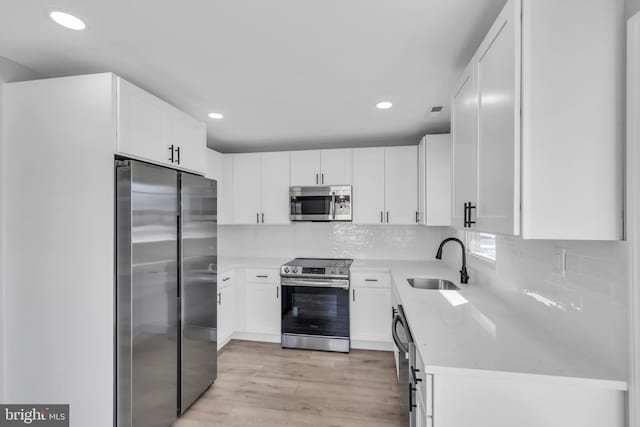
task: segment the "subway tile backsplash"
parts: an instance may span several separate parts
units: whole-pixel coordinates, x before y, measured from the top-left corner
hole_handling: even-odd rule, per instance
[[[357,225],[349,223],[296,223],[288,225],[227,225],[219,226],[219,253],[224,256],[281,257],[344,257],[348,258],[410,260],[433,259],[441,234],[441,228],[428,228],[411,225],[404,226],[366,225]]]
[[[576,357],[591,357],[595,362],[610,367],[615,374],[625,377],[627,368],[627,242],[587,241],[555,241],[523,240],[516,237],[498,236],[497,247],[497,263],[492,266],[472,256],[469,257],[470,283],[485,287],[508,304],[510,308],[521,313],[524,323],[540,329],[559,340],[570,345]],[[459,269],[460,259],[459,251],[448,250],[444,255],[445,262]],[[463,233],[449,228],[442,230],[443,237],[454,236],[464,238]],[[566,269],[564,275],[562,269],[562,249],[566,250]]]

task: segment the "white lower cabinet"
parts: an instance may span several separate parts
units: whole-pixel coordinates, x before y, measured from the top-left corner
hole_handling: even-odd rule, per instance
[[[386,274],[369,274],[353,273],[351,278],[350,303],[350,335],[353,348],[391,349],[390,313],[391,299],[390,276]]]
[[[281,333],[281,314],[280,291],[279,276],[278,281],[274,280],[255,280],[247,274],[245,302],[245,328],[247,333],[278,335]]]
[[[236,302],[235,293],[235,287],[233,281],[233,277],[232,273],[220,274],[219,281],[219,287],[217,297],[217,328],[218,350],[225,346],[231,338],[235,330],[235,306]]]

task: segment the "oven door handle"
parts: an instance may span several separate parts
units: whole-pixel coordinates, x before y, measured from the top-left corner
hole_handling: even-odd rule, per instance
[[[409,349],[402,344],[399,338],[396,333],[396,325],[397,323],[401,323],[406,330],[406,326],[399,314],[396,314],[392,322],[392,336],[397,348],[403,353],[408,353]]]
[[[335,221],[336,215],[336,197],[335,192],[332,192],[332,195],[330,205],[330,215]]]
[[[349,289],[349,282],[346,280],[335,280],[331,281],[311,280],[282,280],[280,285],[287,287],[311,287],[334,288]]]

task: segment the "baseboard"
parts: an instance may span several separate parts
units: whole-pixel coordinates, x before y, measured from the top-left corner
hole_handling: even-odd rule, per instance
[[[231,340],[232,339],[232,335],[229,335],[228,337],[221,342],[218,343],[218,351],[219,351],[225,347]]]
[[[267,342],[274,343],[281,343],[281,338],[280,334],[275,335],[273,334],[261,333],[239,332],[234,332],[231,338],[233,339],[251,341]]]
[[[370,350],[383,351],[393,351],[393,342],[369,341],[355,340],[351,340],[351,348],[354,349]]]

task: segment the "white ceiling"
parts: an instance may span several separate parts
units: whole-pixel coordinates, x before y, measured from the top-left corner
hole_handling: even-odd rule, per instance
[[[506,0],[135,0],[0,0],[0,54],[47,76],[113,71],[208,123],[208,145],[224,152],[417,143],[422,134],[449,130],[449,105],[453,84]],[[87,29],[78,33],[54,24],[47,15],[52,10],[68,11],[86,21]],[[387,99],[395,104],[391,110],[377,110],[375,103]],[[211,120],[206,115],[213,110],[225,114],[224,120]],[[428,114],[432,105],[446,106],[440,115]]]

